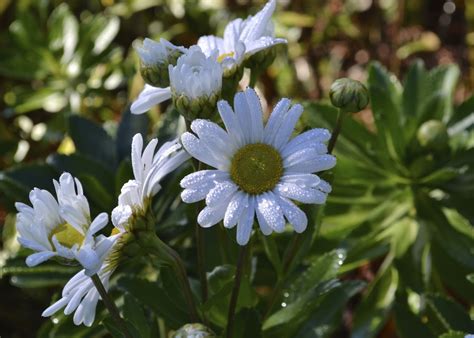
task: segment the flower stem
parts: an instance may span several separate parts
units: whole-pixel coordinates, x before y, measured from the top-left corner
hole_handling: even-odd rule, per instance
[[[95,274],[91,276],[92,281],[103,301],[113,319],[126,338],[132,338],[132,336],[128,330],[126,324],[119,314],[119,310],[109,296],[101,281],[99,275]]]
[[[170,258],[172,262],[172,266],[180,280],[183,288],[186,301],[188,305],[191,320],[194,322],[198,321],[199,319],[196,308],[196,305],[194,301],[194,297],[190,286],[189,281],[185,267],[183,262],[179,256],[177,252],[170,247],[163,243]]]
[[[341,109],[339,109],[337,118],[336,125],[333,131],[330,139],[328,143],[328,153],[331,154],[334,148],[337,141],[339,135],[342,129],[342,125],[345,114],[346,115],[344,111]]]
[[[237,264],[237,268],[235,277],[235,281],[232,292],[229,306],[228,315],[226,334],[226,338],[231,338],[232,336],[235,312],[237,304],[243,270],[244,265],[249,245],[248,244],[241,247],[239,255]]]

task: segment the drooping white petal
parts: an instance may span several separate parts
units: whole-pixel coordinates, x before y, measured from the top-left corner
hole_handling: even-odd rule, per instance
[[[237,225],[237,243],[242,246],[248,243],[251,235],[254,217],[255,211],[255,196],[250,196],[246,208],[242,212]]]
[[[317,172],[330,169],[334,167],[336,163],[336,158],[332,155],[326,154],[328,155],[320,155],[313,158],[309,160],[301,159],[295,163],[291,164],[286,167],[286,173],[292,173],[298,172],[300,173],[304,172],[309,173]]]
[[[56,252],[46,251],[41,251],[43,252],[38,252],[31,255],[27,257],[26,262],[26,263],[29,267],[33,267],[40,264],[54,256],[58,255],[57,254]]]
[[[186,132],[181,136],[181,140],[186,151],[192,156],[200,161],[213,167],[222,170],[227,170],[229,163],[229,158],[220,158],[213,150],[208,148],[204,142],[199,139],[194,135],[190,133]]]
[[[132,114],[141,114],[146,112],[154,106],[167,100],[171,98],[171,92],[170,87],[163,88],[155,87],[145,84],[143,91],[139,94],[138,98],[133,102],[131,106],[131,110]]]
[[[239,220],[242,213],[246,207],[247,209],[249,196],[246,193],[238,192],[232,196],[233,197],[229,203],[224,217],[224,227],[231,228],[235,226]]]
[[[200,170],[202,171],[195,172],[188,175],[181,180],[180,185],[183,188],[193,188],[199,186],[203,183],[207,181],[213,181],[218,182],[228,178],[229,174],[227,172],[218,170]]]
[[[284,215],[290,224],[292,225],[296,232],[301,233],[306,229],[308,221],[306,214],[291,201],[283,197],[279,197],[279,203],[282,209]]]
[[[275,188],[276,192],[282,196],[304,203],[313,204],[325,204],[327,195],[319,190],[318,189],[306,188],[300,186],[292,183],[280,183]]]
[[[259,212],[266,222],[271,229],[276,232],[284,232],[285,222],[282,210],[275,196],[272,192],[267,192],[257,197],[257,208]]]

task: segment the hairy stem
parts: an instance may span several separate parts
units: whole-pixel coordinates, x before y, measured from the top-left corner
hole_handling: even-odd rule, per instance
[[[91,276],[93,283],[102,299],[103,302],[107,309],[119,328],[126,338],[133,338],[129,331],[124,321],[121,317],[118,309],[115,304],[111,299],[108,294],[100,279],[100,277],[96,274]]]

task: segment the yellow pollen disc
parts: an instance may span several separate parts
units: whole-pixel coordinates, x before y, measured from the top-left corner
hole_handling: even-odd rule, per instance
[[[269,145],[261,143],[247,145],[238,150],[234,155],[231,161],[230,175],[232,180],[244,191],[253,195],[259,194],[273,189],[280,180],[283,173],[283,163],[280,154],[276,149]]]
[[[111,232],[111,235],[115,235],[120,233],[120,230],[119,229],[114,227]]]
[[[66,247],[71,248],[76,244],[82,245],[84,238],[84,236],[71,225],[69,223],[65,223],[58,226],[51,232],[50,237],[51,238],[55,235],[59,243]]]
[[[220,64],[226,57],[232,57],[234,56],[234,52],[228,52],[230,53],[225,53],[218,56],[217,60]]]

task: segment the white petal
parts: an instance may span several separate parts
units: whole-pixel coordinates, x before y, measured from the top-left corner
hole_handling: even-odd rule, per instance
[[[263,234],[267,236],[271,234],[273,231],[271,227],[268,224],[263,216],[259,210],[258,206],[255,210],[259,226]]]
[[[283,197],[279,197],[279,203],[288,222],[292,225],[296,232],[301,233],[306,229],[308,221],[306,214],[292,202],[287,199]]]
[[[57,253],[49,251],[42,251],[44,252],[40,252],[32,254],[27,257],[26,262],[27,266],[32,267],[33,267],[42,263],[52,257],[57,255]]]
[[[215,183],[212,181],[208,181],[199,186],[197,186],[194,188],[189,188],[182,191],[181,195],[181,199],[186,203],[194,203],[201,200],[205,199],[210,190],[214,188]]]
[[[196,133],[200,140],[206,144],[208,148],[213,149],[218,155],[222,157],[226,157],[235,152],[235,147],[228,134],[220,127],[216,124],[206,120],[198,119],[193,121],[191,125],[191,129]]]
[[[139,95],[137,99],[132,103],[131,108],[131,112],[134,114],[140,114],[144,113],[154,106],[171,98],[171,91],[169,87],[165,88],[160,88],[151,86],[146,84],[143,90]]]
[[[311,174],[289,174],[282,177],[281,181],[287,183],[293,183],[299,185],[299,186],[315,188],[320,184],[321,180],[317,175]]]
[[[204,182],[209,181],[214,181],[218,182],[228,178],[228,173],[223,171],[217,170],[202,170],[190,174],[185,177],[181,180],[180,185],[183,188],[193,188],[199,186]]]
[[[310,188],[304,188],[292,183],[279,183],[275,189],[277,193],[278,193],[282,196],[304,203],[313,204],[325,204],[327,195],[319,190]]]
[[[270,228],[276,232],[284,232],[285,222],[282,210],[272,191],[258,196],[257,199],[257,208],[262,217],[263,217]]]
[[[108,217],[107,213],[103,212],[104,213],[99,214],[92,222],[89,229],[88,233],[89,235],[93,235],[95,234],[102,229],[108,224]]]
[[[242,246],[246,245],[249,241],[252,230],[253,223],[255,211],[255,197],[251,196],[248,203],[247,207],[242,211],[240,218],[237,225],[237,243]]]
[[[245,142],[245,138],[239,122],[238,123],[237,118],[232,110],[232,109],[227,101],[220,100],[217,105],[219,113],[223,121],[227,131],[230,136],[238,147],[242,146]]]
[[[265,143],[269,144],[273,144],[274,140],[279,129],[290,106],[291,102],[289,99],[283,98],[277,104],[274,108],[268,120],[264,130],[264,139]]]
[[[207,35],[209,36],[201,36],[198,40],[197,44],[201,49],[204,54],[208,57],[212,55],[213,50],[218,50],[220,55],[225,53],[224,48],[224,43],[223,39],[212,35]]]
[[[276,134],[276,136],[273,144],[277,149],[281,150],[287,143],[294,129],[296,123],[303,112],[303,107],[298,104],[294,104],[291,108],[286,115],[283,122],[280,127]]]
[[[229,167],[229,158],[223,158],[218,156],[221,154],[215,154],[213,150],[208,148],[205,144],[194,135],[190,133],[186,132],[181,137],[183,145],[188,153],[192,156],[200,161],[213,167],[218,169],[225,170]]]
[[[211,207],[218,205],[222,203],[228,202],[229,197],[233,195],[238,189],[238,186],[233,183],[229,181],[225,181],[217,184],[212,190],[210,190],[206,197],[206,204]]]
[[[209,207],[207,206],[199,213],[197,221],[198,221],[199,225],[205,228],[211,227],[221,221],[224,217],[227,205],[223,204],[221,204],[214,207]]]
[[[336,163],[336,158],[331,155],[319,155],[313,159],[293,164],[287,167],[286,170],[287,173],[296,173],[294,172],[303,173],[310,173],[317,172],[330,169],[334,167]]]
[[[90,246],[83,245],[83,247],[75,253],[75,257],[80,264],[84,267],[86,275],[91,276],[97,273],[100,268],[101,268],[102,262],[99,256],[95,250]]]
[[[224,220],[224,227],[229,228],[234,227],[237,223],[241,215],[243,210],[248,206],[248,200],[249,196],[245,193],[241,192],[237,192],[233,197],[229,204],[225,213]]]
[[[54,314],[68,304],[69,300],[68,298],[64,297],[63,297],[43,311],[42,316],[43,317],[48,317]]]
[[[287,44],[287,39],[268,37],[270,36],[263,36],[256,40],[246,43],[246,55],[249,56],[254,54],[265,49],[271,48],[272,47],[278,44]]]
[[[135,134],[132,140],[131,149],[131,158],[133,173],[136,180],[142,183],[144,179],[143,174],[142,154],[143,146],[143,139],[141,133],[136,133],[138,134]]]

